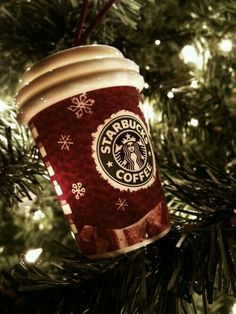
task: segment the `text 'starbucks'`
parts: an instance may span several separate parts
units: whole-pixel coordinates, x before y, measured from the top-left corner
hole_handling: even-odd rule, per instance
[[[144,124],[136,114],[123,110],[114,114],[101,125],[98,127],[97,132],[93,134],[93,157],[95,161],[97,170],[104,179],[108,181],[112,186],[121,190],[127,190],[134,191],[142,188],[146,188],[152,184],[155,179],[155,163],[153,151],[147,131]]]

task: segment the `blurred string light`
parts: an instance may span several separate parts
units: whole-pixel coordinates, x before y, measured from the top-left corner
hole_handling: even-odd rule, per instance
[[[39,226],[39,230],[43,230],[45,227],[43,223],[40,223]],[[47,228],[52,229],[50,227]]]
[[[169,91],[167,94],[167,97],[170,99],[174,98],[174,94],[173,91]]]
[[[25,261],[29,263],[35,263],[41,254],[43,250],[42,248],[38,248],[36,249],[32,249],[27,251],[25,255]]]
[[[156,46],[158,46],[162,43],[161,42],[158,38],[157,40],[154,41],[156,42],[154,42]]]
[[[151,86],[146,82],[144,84],[144,88],[147,89]]]
[[[199,121],[197,119],[193,118],[191,118],[191,119],[188,123],[189,126],[197,127],[199,123]]]
[[[190,87],[195,88],[195,89],[199,87],[198,82],[198,81],[194,79],[194,80],[191,81]]]
[[[45,216],[45,214],[40,210],[38,210],[33,213],[33,217],[32,217],[34,221],[38,221],[44,218]]]
[[[232,307],[232,314],[236,314],[236,302]]]
[[[152,122],[154,118],[154,112],[153,107],[148,101],[144,101],[144,102],[141,107],[142,110],[145,118],[147,120],[145,121]]]
[[[219,49],[224,52],[230,52],[232,50],[233,46],[233,44],[231,40],[229,39],[222,39],[220,43],[219,44]]]
[[[209,50],[205,49],[199,47],[198,51],[193,45],[187,45],[182,48],[180,55],[183,59],[185,63],[191,63],[195,65],[199,68],[202,68],[204,65],[208,60],[210,56],[210,54]]]
[[[154,123],[154,119],[155,121],[156,122],[161,122],[162,120],[162,115],[161,111],[159,111],[154,109],[155,107],[154,102],[152,103],[148,100],[147,99],[142,103],[141,108],[141,109],[144,115],[146,121],[151,124]]]
[[[8,109],[9,109],[9,107],[4,101],[0,100],[0,112],[2,112]]]
[[[184,62],[189,63],[196,63],[197,65],[198,61],[198,54],[196,48],[190,45],[187,45],[183,47],[181,51],[181,54],[184,59]]]

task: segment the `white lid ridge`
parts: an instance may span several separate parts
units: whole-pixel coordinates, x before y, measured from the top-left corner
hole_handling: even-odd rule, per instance
[[[90,45],[71,48],[54,54],[45,58],[41,61],[26,71],[22,76],[19,91],[16,97],[16,104],[20,110],[18,118],[23,123],[28,123],[33,116],[42,110],[62,100],[80,93],[107,87],[118,86],[131,86],[135,87],[141,91],[144,83],[142,77],[139,73],[139,67],[133,61],[126,59],[118,49],[104,45]]]

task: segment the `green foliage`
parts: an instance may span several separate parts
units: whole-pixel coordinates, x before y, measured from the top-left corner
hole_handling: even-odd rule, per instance
[[[62,246],[61,253],[63,257],[59,263],[53,263],[56,267],[49,275],[33,264],[27,264],[23,259],[10,272],[2,272],[1,285],[1,292],[12,291],[8,298],[2,298],[2,305],[7,314],[16,311],[21,313],[36,312],[40,314],[47,313],[70,313],[73,309],[74,313],[150,313],[163,313],[167,314],[176,313],[208,313],[208,309],[212,309],[212,313],[226,313],[228,308],[224,305],[225,300],[219,295],[218,301],[208,308],[207,302],[212,303],[215,292],[214,283],[223,294],[235,294],[235,240],[232,236],[232,228],[225,232],[225,228],[221,223],[211,227],[194,228],[181,242],[175,243],[181,234],[176,231],[171,233],[157,243],[150,245],[146,248],[112,259],[91,261],[77,252]],[[13,304],[9,301],[13,298],[18,301]],[[228,304],[231,305],[233,300],[228,299]],[[197,295],[203,299],[199,302]]]
[[[50,1],[42,0],[18,0],[14,1],[5,1],[0,6],[0,28],[2,34],[0,44],[0,51],[3,61],[0,65],[0,70],[2,74],[1,85],[3,95],[9,94],[14,95],[16,91],[16,87],[19,77],[26,68],[47,55],[59,50],[67,48],[72,46],[73,41],[76,28],[76,23],[81,7],[82,1],[74,0],[54,0]],[[96,40],[102,43],[107,43],[113,39],[118,33],[120,25],[123,24],[133,29],[136,27],[142,2],[141,0],[134,1],[122,1],[112,10],[110,15],[106,20],[105,24],[99,27],[96,33]],[[90,2],[88,20],[85,27],[90,23],[98,11],[107,2],[104,0]]]
[[[39,183],[37,177],[42,176],[45,172],[45,171],[42,165],[39,161],[39,157],[35,147],[30,139],[28,132],[23,127],[19,127],[13,131],[15,131],[13,136],[11,127],[7,126],[7,121],[1,121],[0,126],[2,135],[2,139],[0,143],[0,201],[3,206],[13,206],[14,202],[19,201],[24,197],[31,199],[30,193],[36,193]],[[10,119],[11,120],[10,124],[17,126],[16,120],[14,119],[14,115],[10,113],[8,124]]]

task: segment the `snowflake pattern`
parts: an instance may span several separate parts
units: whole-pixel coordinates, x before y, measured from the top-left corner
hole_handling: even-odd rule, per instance
[[[69,152],[70,146],[70,145],[74,144],[71,138],[70,139],[70,135],[60,135],[60,138],[58,142],[56,143],[61,144],[62,144],[61,146],[61,150],[68,150]]]
[[[71,97],[71,100],[73,104],[67,107],[68,110],[70,110],[75,113],[75,116],[79,119],[85,114],[83,113],[89,114],[93,114],[93,112],[91,108],[95,102],[95,100],[91,98],[87,99],[87,97],[86,93],[82,93],[77,97]]]
[[[86,191],[86,190],[82,185],[82,183],[78,182],[77,183],[73,183],[72,186],[72,190],[71,190],[74,195],[75,195],[75,199],[79,199],[84,196],[84,195]]]
[[[116,210],[119,211],[125,211],[125,207],[128,207],[128,203],[127,203],[126,199],[121,199],[119,198],[117,202],[114,204],[117,206]]]

